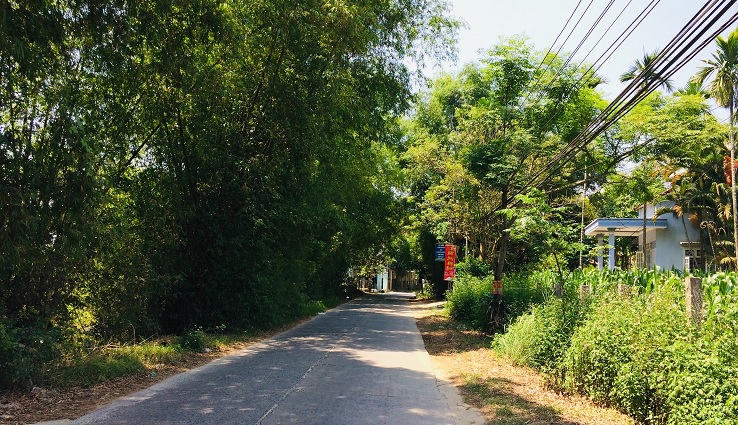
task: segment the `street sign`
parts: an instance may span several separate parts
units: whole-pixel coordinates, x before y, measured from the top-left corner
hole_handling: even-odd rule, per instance
[[[435,247],[435,261],[440,262],[441,262],[445,261],[446,255],[446,245],[444,244],[436,244]]]

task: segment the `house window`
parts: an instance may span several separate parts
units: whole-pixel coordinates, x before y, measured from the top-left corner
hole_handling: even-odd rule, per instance
[[[684,249],[684,256],[685,262],[684,266],[686,271],[693,271],[702,270],[704,267],[703,255],[702,250],[698,249]]]

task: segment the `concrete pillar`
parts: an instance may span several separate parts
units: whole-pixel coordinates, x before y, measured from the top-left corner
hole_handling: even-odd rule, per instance
[[[625,284],[618,284],[618,296],[621,297],[625,298],[629,298],[633,295],[632,294],[633,287],[629,285]]]
[[[615,239],[614,228],[608,228],[609,236],[609,251],[608,266],[609,270],[614,270],[615,266]]]
[[[702,290],[701,279],[696,277],[688,277],[685,279],[686,305],[687,314],[693,324],[694,324],[698,327],[701,325],[702,319]]]
[[[598,251],[597,249],[598,257],[598,271],[602,271],[604,267],[603,254],[604,256],[604,236],[603,234],[599,234],[597,235],[598,243]]]
[[[559,298],[563,297],[563,287],[561,283],[555,283],[553,287],[553,295]]]
[[[590,293],[590,286],[585,284],[581,284],[579,289],[579,293],[580,301],[584,301],[589,297]]]

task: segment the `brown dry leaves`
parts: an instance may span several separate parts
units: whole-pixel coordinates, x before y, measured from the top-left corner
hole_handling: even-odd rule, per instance
[[[519,425],[555,424],[560,425],[632,425],[635,421],[615,410],[598,407],[585,398],[558,394],[545,388],[542,377],[534,371],[513,366],[504,359],[497,357],[489,347],[489,339],[481,336],[476,332],[465,329],[442,315],[439,303],[423,304],[417,303],[415,307],[417,323],[436,369],[454,383],[460,390],[465,401],[480,409],[490,424]]]

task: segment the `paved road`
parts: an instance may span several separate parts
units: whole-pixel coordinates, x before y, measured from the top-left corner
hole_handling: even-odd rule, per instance
[[[366,296],[341,306],[274,338],[251,347],[237,354],[219,359],[202,367],[166,380],[150,388],[128,396],[72,422],[76,424],[264,424],[483,424],[481,416],[461,403],[455,388],[436,378],[407,301],[396,294]]]

